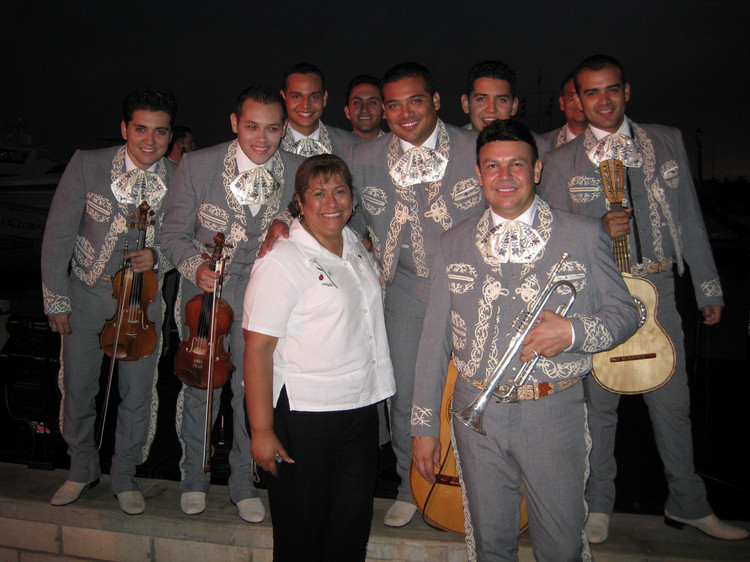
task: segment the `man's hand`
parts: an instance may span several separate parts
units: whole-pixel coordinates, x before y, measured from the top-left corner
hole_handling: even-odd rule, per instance
[[[611,211],[605,214],[602,218],[605,228],[610,237],[613,239],[630,233],[629,221],[632,214],[632,208],[621,211]]]
[[[539,316],[537,322],[527,335],[520,356],[521,361],[526,362],[532,360],[536,354],[546,357],[554,357],[572,345],[573,331],[569,320],[549,310],[543,310]]]
[[[713,325],[717,324],[720,320],[722,312],[723,307],[720,305],[711,305],[703,308],[704,324],[709,325]]]
[[[48,316],[49,325],[52,331],[56,333],[62,334],[68,334],[72,333],[69,322],[70,313],[54,316]]]
[[[431,483],[435,483],[435,468],[440,469],[441,444],[439,439],[435,437],[421,436],[412,436],[412,459],[417,469],[424,479]]]
[[[260,248],[257,257],[262,258],[267,252],[271,251],[273,245],[277,239],[281,237],[286,238],[289,236],[289,228],[283,221],[275,220],[270,227]]]
[[[129,260],[134,273],[141,273],[152,270],[155,262],[154,252],[149,248],[145,248],[143,249],[127,253],[124,257]]]
[[[214,291],[215,283],[220,277],[218,273],[210,269],[209,262],[205,262],[199,266],[196,273],[196,283],[201,290],[211,293]]]

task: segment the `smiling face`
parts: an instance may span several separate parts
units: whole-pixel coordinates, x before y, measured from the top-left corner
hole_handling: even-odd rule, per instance
[[[573,78],[571,78],[565,85],[563,92],[559,97],[559,102],[560,110],[564,113],[567,123],[581,124],[585,126],[586,118],[583,112],[578,105],[577,95]]]
[[[126,143],[126,150],[133,163],[140,169],[146,170],[154,164],[166,153],[172,135],[169,114],[162,111],[152,111],[141,109],[133,112],[131,119],[127,124],[124,120],[121,124],[121,134]]]
[[[322,79],[317,74],[308,74],[294,73],[287,76],[286,87],[281,93],[285,100],[289,122],[293,128],[304,135],[308,136],[317,130],[323,110],[327,103],[327,93],[323,88]]]
[[[616,132],[622,124],[624,119],[626,104],[630,97],[630,84],[623,84],[620,71],[613,67],[606,67],[599,70],[582,70],[577,74],[579,107],[591,125],[611,133]]]
[[[339,174],[333,174],[328,179],[316,178],[311,181],[309,186],[304,190],[302,197],[295,195],[300,208],[301,224],[321,245],[329,249],[342,240],[342,231],[352,214],[353,210],[353,202],[351,189]]]
[[[232,113],[230,118],[233,131],[237,134],[238,144],[245,155],[255,164],[262,165],[270,159],[278,148],[285,131],[286,125],[283,114],[283,109],[278,103],[264,104],[249,98],[243,102],[241,114]]]
[[[366,136],[370,133],[375,133],[371,136],[376,136],[380,129],[380,125],[383,115],[383,104],[379,89],[374,85],[365,83],[355,86],[352,90],[345,111],[346,117],[351,121],[355,133]]]
[[[518,105],[518,99],[512,96],[511,85],[509,81],[486,77],[475,79],[473,91],[468,97],[465,93],[462,97],[462,105],[464,113],[469,114],[473,129],[480,131],[493,121],[499,119],[506,120],[515,115]]]
[[[437,123],[437,111],[440,106],[440,98],[438,92],[431,96],[425,87],[424,80],[420,77],[409,77],[383,85],[385,116],[392,132],[400,138],[416,146],[420,146],[433,132]]]
[[[535,197],[534,185],[540,181],[542,165],[541,160],[533,161],[532,147],[524,141],[494,141],[482,146],[479,152],[479,164],[475,166],[479,183],[483,190],[485,197],[493,212],[502,217],[509,220],[515,219],[529,209]]]

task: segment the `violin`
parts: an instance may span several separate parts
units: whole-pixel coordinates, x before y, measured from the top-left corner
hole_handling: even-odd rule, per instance
[[[218,273],[219,277],[214,282],[214,291],[196,295],[188,301],[184,308],[185,324],[190,328],[190,335],[188,339],[180,343],[175,359],[174,374],[186,385],[206,390],[206,405],[203,464],[206,472],[210,471],[210,460],[213,390],[222,387],[235,369],[229,354],[224,348],[223,339],[228,336],[234,319],[233,311],[227,302],[220,297],[220,293],[226,257],[222,255],[224,247],[232,247],[225,243],[224,233],[219,232],[214,238],[214,245],[208,244],[213,249],[209,264],[210,269]],[[208,254],[203,253],[202,258],[209,259]]]
[[[159,285],[156,275],[151,271],[136,274],[124,256],[128,251],[126,243],[122,267],[113,279],[113,297],[118,301],[117,310],[113,317],[107,320],[100,336],[100,345],[105,354],[111,358],[101,418],[95,439],[97,450],[101,447],[116,360],[135,361],[147,357],[153,353],[158,343],[158,335],[154,323],[149,320],[147,310],[150,303],[154,301]],[[149,225],[153,225],[154,221],[150,219],[154,214],[147,202],[143,201],[138,208],[138,222],[137,227],[139,231],[137,250],[145,248],[146,231]],[[130,229],[136,228],[136,223],[130,222]],[[132,213],[131,218],[136,219],[136,213]]]
[[[123,267],[113,279],[113,296],[118,302],[118,309],[114,316],[107,320],[100,336],[100,345],[105,354],[117,360],[134,361],[147,357],[157,348],[158,336],[154,322],[149,321],[147,311],[148,305],[153,302],[159,289],[158,279],[153,271],[134,273],[129,264],[124,261]],[[137,250],[144,249],[147,226],[155,224],[149,218],[155,214],[144,200],[139,207],[138,224],[139,236]],[[130,228],[136,228],[135,223],[131,222]],[[137,214],[133,213],[130,218],[135,219]]]

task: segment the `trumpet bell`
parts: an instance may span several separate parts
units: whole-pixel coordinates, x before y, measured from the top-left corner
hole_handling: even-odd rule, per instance
[[[451,409],[450,411],[453,416],[464,425],[482,435],[487,435],[482,426],[482,418],[483,410],[478,410],[472,403],[470,405],[460,410]]]

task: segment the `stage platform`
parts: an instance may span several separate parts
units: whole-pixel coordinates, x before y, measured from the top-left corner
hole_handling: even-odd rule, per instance
[[[77,562],[90,561],[127,562],[272,562],[272,531],[269,517],[263,524],[249,524],[242,521],[231,503],[226,486],[213,486],[209,492],[207,510],[200,515],[186,516],[179,509],[179,483],[167,480],[139,479],[147,504],[145,514],[130,517],[121,512],[111,490],[109,476],[104,476],[99,486],[86,492],[78,502],[64,507],[50,506],[49,499],[66,478],[66,472],[28,469],[25,465],[0,463],[0,562]],[[710,538],[691,528],[678,530],[665,526],[660,517],[615,513],[612,518],[611,537],[605,544],[592,546],[596,562],[641,562],[750,561],[750,541],[726,542]],[[463,538],[430,528],[418,518],[405,528],[393,529],[382,526],[383,515],[392,500],[375,499],[375,512],[368,551],[368,561],[464,562],[466,558]],[[520,538],[519,561],[534,561],[528,532]],[[739,524],[750,528],[747,522]]]

